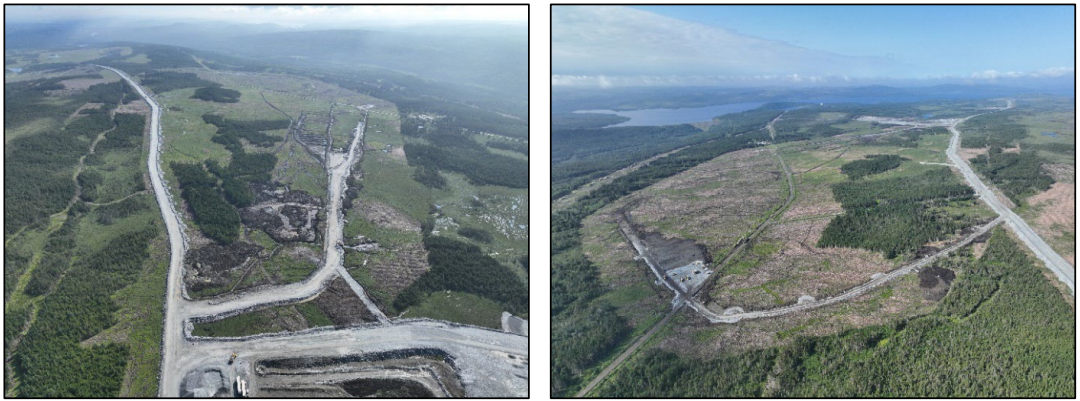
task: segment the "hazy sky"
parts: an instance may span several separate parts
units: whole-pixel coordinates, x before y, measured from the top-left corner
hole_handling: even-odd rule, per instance
[[[552,9],[553,85],[717,84],[794,83],[806,84],[829,83],[839,84],[885,80],[968,81],[995,81],[1070,76],[1074,73],[1074,8],[1070,6],[639,6],[633,7],[569,6]]]
[[[509,22],[526,23],[528,18],[528,7],[484,6],[5,6],[5,19],[14,22],[47,21],[101,17],[130,17],[142,19],[205,19],[247,23],[270,23],[309,28],[315,27],[336,28],[362,24],[366,26],[442,22]]]

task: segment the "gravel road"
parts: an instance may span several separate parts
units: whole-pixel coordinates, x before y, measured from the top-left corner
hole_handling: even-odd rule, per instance
[[[341,203],[346,186],[345,181],[355,160],[363,152],[359,145],[363,136],[365,122],[359,122],[347,155],[333,154],[328,162],[330,192],[327,212],[329,216],[325,244],[325,263],[314,275],[304,282],[243,294],[223,300],[191,301],[183,298],[183,259],[186,247],[182,221],[173,204],[160,165],[162,134],[160,122],[161,109],[151,96],[125,73],[112,67],[98,66],[116,72],[141,95],[151,108],[149,167],[154,193],[166,225],[170,246],[170,264],[167,282],[159,397],[179,397],[180,382],[185,374],[195,368],[220,365],[223,371],[229,355],[234,352],[244,358],[255,359],[304,356],[334,356],[421,347],[441,348],[454,357],[469,396],[486,397],[523,397],[528,395],[528,337],[496,331],[435,321],[391,322],[369,299],[361,286],[349,277],[343,266]],[[288,335],[248,338],[240,340],[198,340],[185,338],[185,326],[190,318],[224,313],[285,300],[314,297],[324,286],[322,284],[342,275],[383,325],[312,331]]]
[[[935,254],[918,260],[877,277],[857,286],[851,288],[836,296],[819,300],[810,300],[791,305],[768,310],[726,314],[719,314],[707,308],[695,299],[687,302],[690,307],[701,314],[713,323],[734,323],[741,320],[774,317],[807,310],[820,307],[855,298],[885,283],[929,265],[940,257],[946,256],[971,242],[1002,222],[1002,218],[998,218],[974,231],[962,240],[942,250]]]
[[[1057,253],[1021,218],[1010,209],[1001,203],[992,191],[974,172],[963,158],[956,153],[960,143],[960,132],[956,129],[957,125],[969,118],[953,122],[948,128],[953,135],[947,153],[949,158],[976,192],[980,199],[988,205],[1003,218],[1025,245],[1031,249],[1037,258],[1043,262],[1069,289],[1075,295],[1074,283],[1075,269]],[[1009,101],[1008,109],[1012,107],[1013,102]]]

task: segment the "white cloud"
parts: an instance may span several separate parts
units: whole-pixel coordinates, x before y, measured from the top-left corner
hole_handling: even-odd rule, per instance
[[[806,86],[847,84],[856,80],[844,75],[807,75],[797,74],[775,75],[766,74],[762,75],[713,75],[709,76],[695,75],[622,75],[615,76],[599,75],[568,75],[556,74],[551,76],[551,85],[559,87],[595,87],[604,88],[628,86],[743,86],[802,85]]]
[[[1070,67],[1054,67],[1028,73],[1030,77],[1058,77],[1075,74],[1075,69]]]
[[[814,75],[800,74],[710,75],[597,75],[584,74],[576,75],[555,74],[551,76],[551,85],[557,87],[595,87],[602,88],[636,86],[720,86],[743,87],[792,86],[834,86],[882,84],[887,85],[933,85],[947,83],[1011,83],[1045,81],[1070,76],[1076,72],[1073,68],[1055,67],[1034,71],[1026,72],[987,70],[972,73],[966,76],[942,75],[924,78],[877,78],[853,77],[842,74],[826,74]]]
[[[788,75],[789,79],[801,82],[806,77],[830,75],[873,76],[906,74],[909,66],[885,58],[847,56],[795,46],[785,43],[740,34],[714,27],[671,18],[633,8],[605,6],[557,6],[552,9],[552,67],[554,72],[572,74],[671,75],[730,75],[761,74]]]
[[[1014,71],[1002,72],[993,69],[971,73],[970,78],[981,80],[989,80],[991,81],[1004,78],[1056,78],[1074,74],[1076,69],[1068,67],[1053,67],[1040,70],[1027,72],[1018,72]]]

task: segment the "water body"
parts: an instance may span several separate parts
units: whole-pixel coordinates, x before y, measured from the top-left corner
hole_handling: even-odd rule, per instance
[[[584,113],[613,114],[630,118],[630,120],[605,127],[644,126],[654,126],[673,125],[709,121],[715,117],[754,109],[768,102],[746,102],[711,106],[670,109],[648,109],[625,111],[603,110],[579,110],[572,113]],[[966,98],[975,96],[944,96],[910,95],[908,96],[839,97],[802,98],[798,99],[774,99],[769,102],[786,102],[828,104],[845,103],[860,103],[864,104],[916,102],[934,99],[951,99]]]
[[[613,114],[630,118],[630,120],[621,123],[608,126],[609,127],[636,126],[654,126],[673,125],[696,122],[709,121],[715,117],[727,114],[740,112],[754,109],[766,103],[764,102],[751,102],[747,103],[739,103],[701,107],[672,109],[649,109],[626,111],[600,110],[584,110],[574,111],[574,113],[584,113]]]

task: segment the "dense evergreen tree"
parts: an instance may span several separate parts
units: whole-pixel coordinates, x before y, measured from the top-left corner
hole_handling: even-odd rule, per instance
[[[1041,168],[1045,162],[1032,151],[1024,151],[1020,153],[1003,153],[1000,148],[992,147],[986,154],[980,155],[970,160],[972,167],[981,174],[989,179],[996,187],[1000,189],[1016,204],[1021,204],[1027,196],[1049,189],[1056,181]]]
[[[845,213],[830,220],[817,244],[821,247],[855,247],[884,252],[887,258],[892,258],[906,252],[913,252],[925,243],[942,239],[947,235],[964,226],[965,221],[958,221],[948,216],[933,214],[928,211],[928,206],[937,202],[972,199],[973,190],[959,181],[947,168],[935,168],[919,175],[872,180],[851,181],[835,184],[833,188],[834,197],[840,201]]]
[[[127,366],[130,352],[125,345],[114,343],[82,347],[81,343],[116,323],[114,315],[119,308],[111,297],[117,291],[135,282],[138,278],[149,255],[147,250],[149,241],[158,235],[156,227],[124,234],[112,240],[98,252],[75,259],[68,273],[60,279],[53,294],[43,299],[33,325],[23,339],[12,361],[16,378],[20,381],[19,396],[26,397],[113,397],[118,395]]]
[[[850,330],[824,337],[803,337],[780,347],[739,353],[726,352],[707,360],[651,349],[641,352],[599,386],[594,395],[609,397],[763,397],[799,398],[992,397],[1075,397],[1075,337],[1074,312],[1023,249],[1001,228],[992,235],[984,255],[976,261],[965,256],[959,274],[937,310],[925,316]]]
[[[227,202],[217,188],[217,179],[205,171],[201,165],[197,164],[174,163],[170,164],[181,189],[181,196],[187,203],[192,213],[193,219],[203,233],[208,237],[220,243],[228,244],[236,241],[239,232],[240,220],[239,214],[235,208]]]
[[[417,304],[432,292],[448,290],[469,293],[496,301],[510,312],[516,314],[528,314],[528,290],[515,273],[486,254],[477,246],[440,236],[425,235],[423,242],[425,248],[428,252],[428,261],[431,268],[398,295],[394,301],[395,309],[402,310]]]
[[[877,174],[894,169],[900,166],[902,162],[910,159],[904,158],[897,155],[889,155],[874,154],[866,156],[863,160],[856,160],[845,164],[840,167],[841,172],[845,174],[850,178],[854,180],[870,175]]]
[[[197,89],[191,98],[221,103],[237,103],[241,95],[239,91],[224,88],[220,85],[217,84]]]
[[[408,163],[413,166],[424,166],[430,169],[446,170],[460,173],[465,175],[471,183],[478,185],[497,185],[515,188],[528,188],[528,162],[520,159],[490,153],[485,150],[478,151],[460,148],[450,150],[434,146],[416,143],[405,143],[404,149],[408,159]]]
[[[213,82],[202,79],[195,74],[191,73],[168,71],[159,71],[155,70],[148,73],[141,79],[140,84],[151,89],[154,93],[159,94],[174,90],[186,88],[197,88],[212,85]],[[129,73],[133,73],[131,70],[125,70]]]

